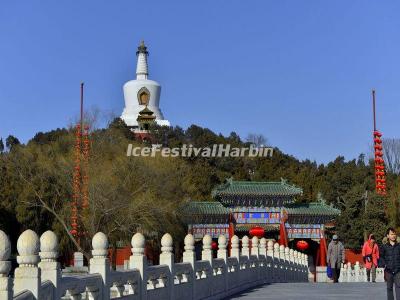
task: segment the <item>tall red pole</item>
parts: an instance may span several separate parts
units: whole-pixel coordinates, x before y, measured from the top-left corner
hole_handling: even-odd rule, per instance
[[[373,121],[374,129],[373,133],[374,143],[374,147],[375,153],[374,151],[375,173],[375,179],[376,193],[382,195],[386,195],[386,183],[385,168],[383,156],[382,135],[376,128],[376,111],[375,104],[376,106],[375,95],[375,90],[372,90],[373,110]]]
[[[376,131],[376,113],[375,98],[375,90],[372,90],[373,106],[373,119],[374,131]]]
[[[83,100],[84,84],[85,83],[81,82],[80,91],[81,91],[80,100],[80,118],[81,134],[83,130]]]

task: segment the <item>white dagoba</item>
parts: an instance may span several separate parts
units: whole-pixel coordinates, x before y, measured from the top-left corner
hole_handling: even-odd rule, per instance
[[[131,80],[125,83],[123,87],[125,104],[125,107],[120,118],[130,127],[137,128],[138,126],[137,118],[140,111],[146,107],[153,112],[156,117],[155,121],[159,125],[166,126],[170,126],[169,121],[164,119],[164,117],[159,107],[160,95],[161,88],[160,84],[155,81],[148,79],[148,66],[147,59],[148,53],[147,48],[144,43],[144,40],[140,44],[136,53],[137,57],[136,80]]]

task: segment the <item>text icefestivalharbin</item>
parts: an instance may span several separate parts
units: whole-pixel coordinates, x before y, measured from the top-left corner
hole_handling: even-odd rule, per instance
[[[273,153],[273,147],[258,147],[251,145],[248,147],[233,147],[229,144],[215,144],[210,147],[195,147],[191,145],[184,144],[180,147],[168,148],[158,144],[154,144],[150,147],[135,147],[131,144],[129,144],[127,150],[127,156],[133,156],[154,157],[158,155],[162,157],[233,157],[272,157]]]

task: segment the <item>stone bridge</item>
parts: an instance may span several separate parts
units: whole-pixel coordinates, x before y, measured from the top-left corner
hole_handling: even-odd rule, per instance
[[[341,283],[337,284],[321,283],[277,283],[267,284],[247,290],[231,297],[228,299],[241,300],[258,300],[262,299],[271,300],[296,300],[300,299],[309,300],[318,300],[322,299],[333,300],[352,300],[356,299],[371,300],[383,300],[387,299],[386,294],[386,284],[382,282],[376,283],[355,282],[351,283]]]
[[[274,283],[296,283],[308,281],[308,268],[306,255],[264,239],[252,238],[251,247],[247,236],[241,239],[241,249],[238,236],[232,237],[230,256],[228,256],[226,236],[219,236],[218,243],[217,258],[214,258],[211,247],[212,239],[208,234],[203,239],[201,260],[196,260],[193,235],[189,234],[184,239],[183,262],[174,262],[173,241],[170,234],[165,234],[161,240],[160,265],[149,266],[144,251],[146,238],[140,233],[136,233],[131,239],[132,253],[125,270],[112,271],[107,256],[109,246],[107,236],[99,231],[92,239],[92,256],[90,260],[88,274],[68,275],[61,270],[58,261],[58,238],[52,231],[47,231],[39,238],[33,230],[27,230],[19,236],[17,244],[18,255],[17,260],[18,266],[15,270],[13,278],[9,277],[10,265],[10,243],[6,234],[0,230],[0,300],[16,299],[21,300],[43,300],[66,299],[76,300],[85,299],[97,300],[120,299],[180,299],[185,300],[196,299],[224,299],[258,286]]]

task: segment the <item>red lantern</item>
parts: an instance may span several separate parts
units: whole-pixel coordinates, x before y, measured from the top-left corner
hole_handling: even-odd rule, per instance
[[[309,245],[307,241],[303,240],[299,240],[298,242],[297,240],[296,247],[297,249],[301,251],[304,251],[308,249],[309,247]]]
[[[374,136],[380,137],[383,135],[378,131],[374,131]]]
[[[218,249],[218,245],[217,242],[213,241],[211,245],[212,250],[217,250]]]
[[[376,144],[381,144],[382,142],[380,138],[375,138],[374,141]]]
[[[264,228],[257,226],[252,228],[249,231],[250,236],[255,236],[259,238],[265,237],[264,236],[265,231]]]

